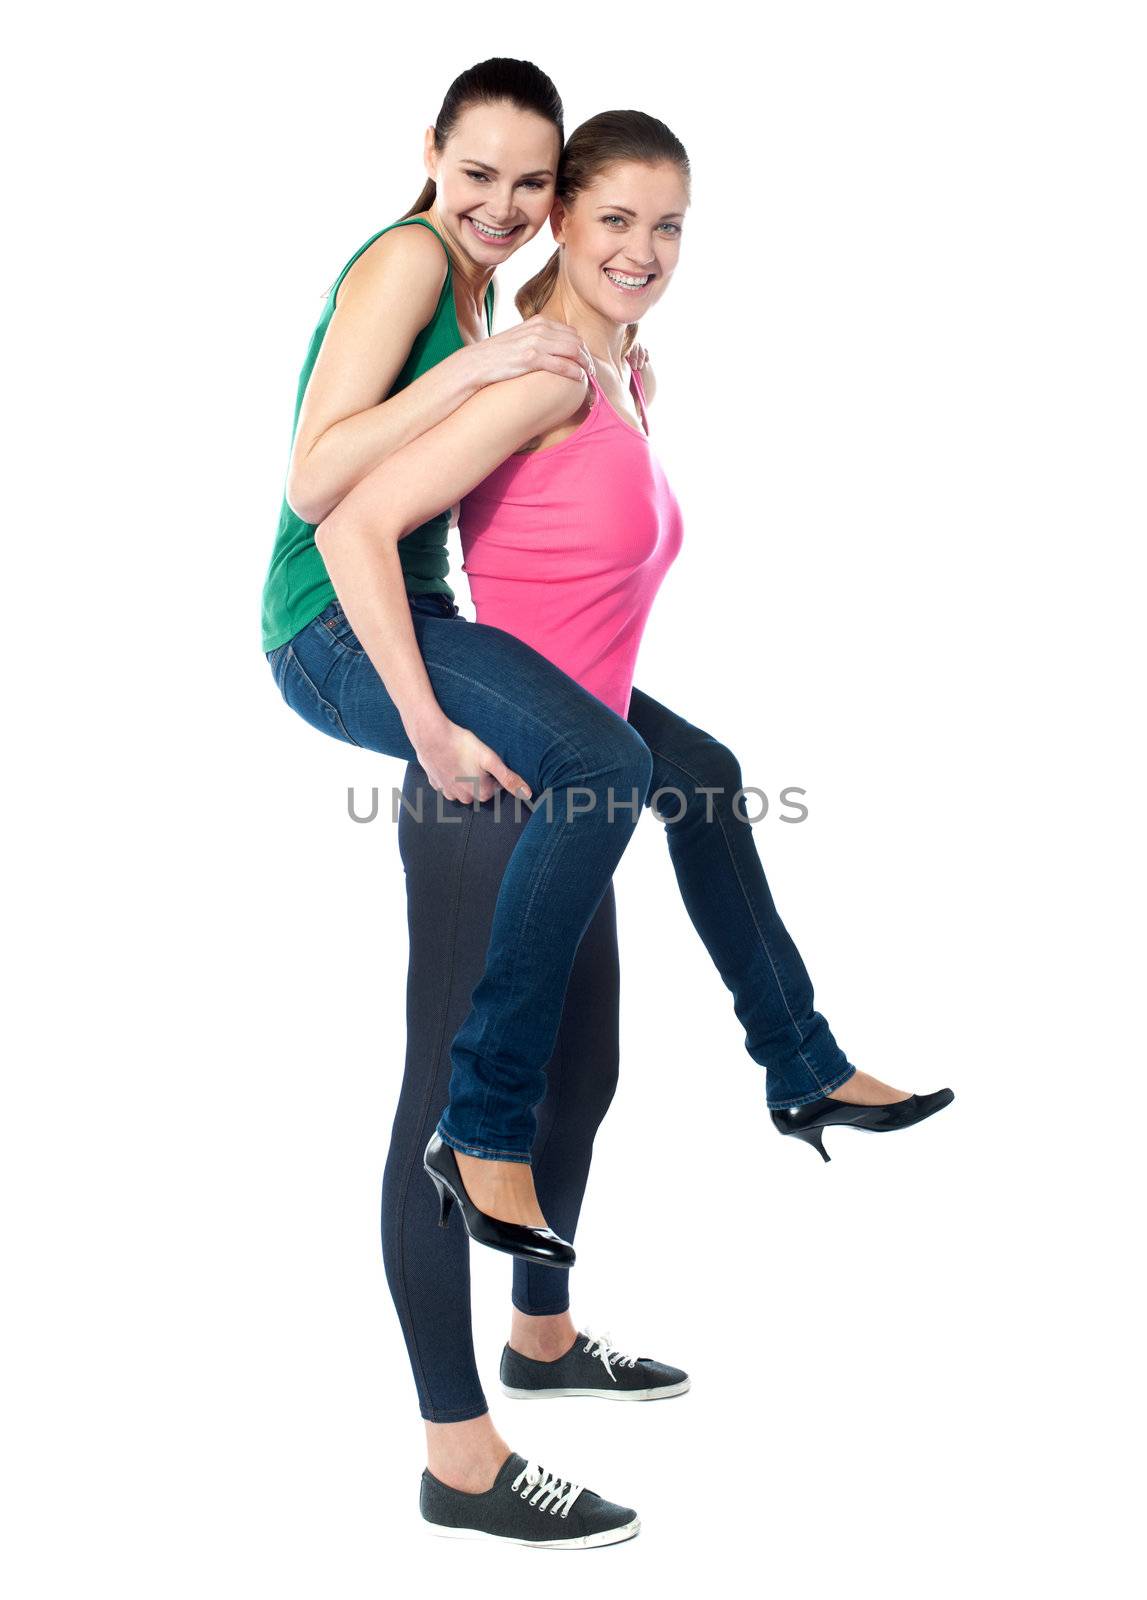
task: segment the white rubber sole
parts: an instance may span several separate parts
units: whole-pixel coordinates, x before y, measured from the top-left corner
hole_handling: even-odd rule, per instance
[[[424,1520],[425,1529],[432,1535],[459,1538],[480,1539],[542,1549],[577,1549],[601,1546],[624,1541],[635,1536],[640,1528],[640,1519],[636,1518],[630,1523],[595,1534],[565,1539],[545,1540],[528,1540],[493,1534],[485,1531],[439,1525]]]
[[[664,1399],[683,1393],[691,1387],[691,1379],[686,1379],[681,1383],[642,1390],[609,1390],[602,1388],[564,1388],[520,1389],[501,1385],[502,1391],[507,1397],[525,1400],[532,1400],[562,1397],[597,1397],[612,1400],[631,1401]]]

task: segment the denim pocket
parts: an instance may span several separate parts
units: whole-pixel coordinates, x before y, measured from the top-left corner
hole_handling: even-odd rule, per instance
[[[288,644],[285,649],[280,687],[287,704],[308,723],[320,731],[357,747],[358,743],[347,731],[337,707],[323,696],[302,664],[292,645]]]
[[[365,653],[346,616],[340,602],[336,599],[329,604],[316,619],[323,629],[325,634],[342,648],[354,654],[361,655]]]

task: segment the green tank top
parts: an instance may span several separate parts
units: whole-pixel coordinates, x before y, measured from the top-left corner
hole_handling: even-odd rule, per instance
[[[274,545],[262,597],[262,646],[265,653],[278,647],[316,617],[336,595],[314,538],[316,525],[306,523],[291,510],[284,493]],[[449,567],[447,544],[450,514],[447,510],[402,538],[397,547],[408,593],[442,593],[453,600],[455,594],[446,580]],[[391,397],[464,345],[455,310],[452,265],[447,251],[447,272],[433,317],[418,334],[405,363],[385,399]],[[410,218],[388,226],[369,238],[344,266],[330,291],[308,349],[299,380],[292,437],[292,447],[307,384],[334,311],[337,291],[350,267],[375,240],[393,228],[413,224],[425,225],[442,243],[440,234],[423,218]],[[487,288],[485,304],[488,332],[492,320],[493,282]]]

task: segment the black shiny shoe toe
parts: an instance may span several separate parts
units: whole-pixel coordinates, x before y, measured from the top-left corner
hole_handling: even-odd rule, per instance
[[[452,1208],[457,1204],[469,1237],[476,1242],[536,1264],[565,1268],[573,1267],[575,1256],[573,1246],[548,1228],[512,1223],[495,1218],[478,1209],[466,1192],[453,1148],[446,1144],[436,1132],[431,1138],[424,1154],[424,1167],[437,1191],[440,1209],[439,1226],[447,1226]]]
[[[780,1134],[796,1137],[813,1146],[826,1162],[831,1159],[823,1144],[823,1130],[830,1126],[846,1126],[873,1132],[896,1131],[919,1122],[950,1104],[954,1099],[954,1093],[949,1087],[921,1095],[913,1094],[905,1100],[877,1106],[852,1105],[826,1096],[803,1106],[771,1110],[772,1121]]]

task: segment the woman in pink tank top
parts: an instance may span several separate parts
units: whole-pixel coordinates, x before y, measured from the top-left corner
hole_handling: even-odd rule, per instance
[[[647,439],[648,421],[641,376],[634,370],[631,381],[644,432],[640,434],[614,410],[595,376],[584,419],[567,438],[506,460],[464,499],[460,527],[464,564],[479,620],[514,634],[541,652],[623,717],[628,715],[638,646],[657,591],[682,542],[682,520],[677,501]]]

